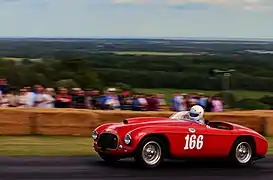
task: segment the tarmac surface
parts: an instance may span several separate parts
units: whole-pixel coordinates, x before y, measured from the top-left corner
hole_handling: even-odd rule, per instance
[[[184,179],[191,180],[200,180],[202,177],[210,180],[240,180],[260,180],[273,179],[273,156],[269,156],[256,162],[248,168],[237,168],[227,165],[223,162],[214,163],[204,162],[197,162],[167,161],[158,169],[146,170],[137,168],[134,162],[131,160],[122,161],[112,166],[106,165],[99,157],[0,157],[0,180],[13,179],[24,179],[31,180],[35,179],[40,180],[48,179],[53,180],[57,179],[70,180],[102,180],[106,179],[117,180],[145,180],[143,179],[152,180],[160,180],[165,179],[180,180]]]

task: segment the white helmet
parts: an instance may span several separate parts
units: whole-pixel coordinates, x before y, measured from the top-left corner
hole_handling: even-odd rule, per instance
[[[204,110],[201,106],[197,105],[195,105],[192,107],[191,108],[189,112],[189,116],[190,120],[197,121],[201,120],[203,118]]]

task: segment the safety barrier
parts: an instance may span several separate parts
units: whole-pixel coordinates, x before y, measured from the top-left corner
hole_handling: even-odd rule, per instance
[[[101,124],[111,122],[122,122],[125,118],[136,117],[169,117],[173,112],[166,111],[150,112],[119,111],[101,111],[70,109],[38,109],[34,108],[32,109],[0,108],[0,135],[42,135],[72,135],[89,136],[94,128]],[[206,113],[206,119],[210,120],[219,121],[217,120],[231,122],[246,126],[258,132],[268,135],[273,135],[273,111],[262,111],[256,110],[254,111],[231,111],[219,113]]]

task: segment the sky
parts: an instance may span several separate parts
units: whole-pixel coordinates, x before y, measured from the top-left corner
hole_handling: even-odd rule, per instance
[[[196,37],[205,38],[209,37],[224,38],[273,38],[273,0],[0,0],[0,37],[181,37]]]

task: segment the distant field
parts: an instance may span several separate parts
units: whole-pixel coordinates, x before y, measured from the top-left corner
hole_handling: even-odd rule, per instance
[[[164,56],[183,56],[188,55],[186,56],[191,55],[203,55],[202,53],[198,54],[200,53],[186,53],[170,52],[150,52],[142,51],[144,52],[138,51],[126,51],[122,52],[112,52],[119,55],[149,55]]]
[[[23,58],[9,57],[0,57],[0,60],[5,60],[18,61],[23,61],[21,60],[25,59],[27,58]],[[41,59],[30,59],[28,60],[34,61],[38,61]]]
[[[136,91],[146,93],[160,93],[165,94],[166,99],[169,103],[173,93],[179,92],[180,93],[203,93],[207,95],[213,95],[219,92],[220,91],[212,91],[194,90],[186,90],[180,89],[182,90],[174,89],[133,89]],[[251,98],[257,99],[262,97],[265,95],[272,95],[273,97],[273,92],[265,92],[253,91],[235,90],[236,91],[232,91],[238,99]]]
[[[16,61],[20,61],[24,58],[19,58],[7,57],[3,57],[1,58],[0,59],[1,60],[9,60]]]

